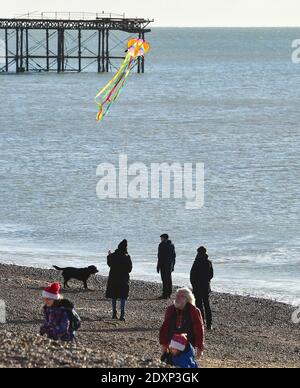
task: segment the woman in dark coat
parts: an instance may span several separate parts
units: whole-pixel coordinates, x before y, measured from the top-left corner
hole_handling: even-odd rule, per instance
[[[200,309],[204,321],[206,317],[207,330],[212,330],[212,313],[209,300],[211,291],[211,287],[210,283],[214,276],[213,266],[211,261],[209,259],[206,248],[200,247],[198,250],[198,254],[196,258],[191,271],[190,278],[196,300],[196,306]]]
[[[117,314],[117,300],[121,300],[121,315],[120,320],[125,322],[125,311],[126,301],[129,295],[129,284],[130,278],[129,274],[131,273],[133,268],[131,259],[128,253],[128,245],[127,240],[123,240],[119,245],[117,250],[113,253],[109,252],[107,259],[107,263],[110,268],[110,270],[107,287],[106,296],[107,298],[112,299],[113,315],[113,319],[118,319]]]

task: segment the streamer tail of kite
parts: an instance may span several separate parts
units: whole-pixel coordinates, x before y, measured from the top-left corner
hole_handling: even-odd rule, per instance
[[[118,97],[129,75],[135,64],[138,57],[142,57],[149,51],[150,47],[149,43],[148,43],[142,39],[131,39],[128,43],[128,48],[126,57],[122,65],[116,75],[112,79],[98,94],[95,98],[96,102],[99,107],[99,111],[97,117],[97,121],[101,121],[105,116],[108,112],[112,104]]]

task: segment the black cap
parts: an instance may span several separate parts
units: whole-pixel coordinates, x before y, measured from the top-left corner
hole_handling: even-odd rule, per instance
[[[159,237],[166,239],[167,241],[169,239],[169,235],[167,234],[163,234]]]
[[[198,248],[198,253],[202,254],[206,254],[207,253],[207,249],[204,247],[202,246]]]

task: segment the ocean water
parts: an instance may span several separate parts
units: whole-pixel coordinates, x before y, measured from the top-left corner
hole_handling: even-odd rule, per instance
[[[153,47],[147,58],[145,75],[132,75],[118,101],[112,108],[108,117],[99,125],[95,120],[97,109],[92,98],[113,75],[88,73],[76,74],[46,74],[0,75],[0,262],[42,267],[97,264],[102,274],[107,274],[106,251],[115,248],[121,239],[127,238],[134,263],[133,278],[154,281],[160,280],[156,272],[156,257],[160,234],[167,231],[176,245],[178,257],[174,278],[177,285],[189,285],[189,272],[199,245],[206,245],[215,266],[216,275],[213,285],[214,290],[270,298],[294,304],[300,303],[300,241],[299,237],[300,119],[300,65],[291,63],[292,41],[300,38],[300,29],[155,29],[148,37]],[[199,210],[186,210],[182,200],[99,200],[96,195],[96,167],[103,162],[117,163],[120,153],[128,155],[129,162],[142,162],[148,165],[154,162],[205,163],[205,206]]]

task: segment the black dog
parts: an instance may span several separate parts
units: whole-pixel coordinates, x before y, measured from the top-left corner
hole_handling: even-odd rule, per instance
[[[89,288],[88,287],[87,282],[91,275],[93,275],[99,272],[97,268],[94,266],[88,266],[90,267],[80,269],[74,268],[68,267],[70,268],[60,268],[56,266],[52,266],[57,270],[62,272],[63,270],[62,275],[64,279],[64,288],[71,288],[68,284],[69,280],[74,279],[78,280],[83,282],[85,290]]]

